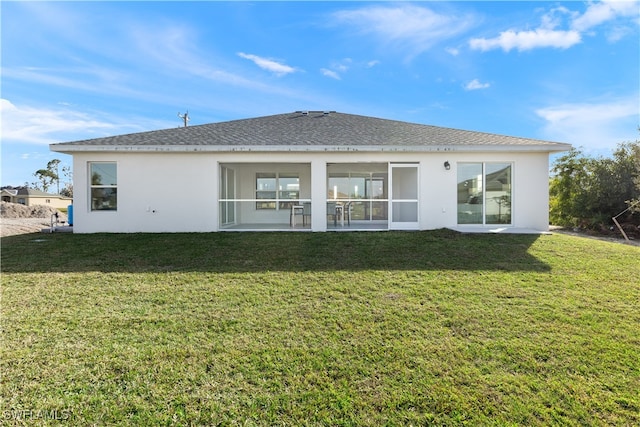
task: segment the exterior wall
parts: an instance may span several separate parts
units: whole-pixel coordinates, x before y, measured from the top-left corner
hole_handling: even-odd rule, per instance
[[[311,226],[313,231],[319,232],[323,232],[327,230],[326,200],[327,188],[327,164],[325,160],[321,158],[316,157],[312,160],[311,165],[312,205],[312,214],[311,218],[312,222]]]
[[[546,231],[548,227],[548,153],[445,152],[415,153],[385,152],[381,153],[345,152],[327,153],[263,153],[245,152],[223,153],[134,153],[130,152],[110,153],[74,153],[74,231],[80,233],[103,232],[209,232],[218,230],[218,187],[220,164],[237,166],[238,198],[255,199],[255,172],[283,172],[295,170],[300,172],[301,198],[312,199],[312,230],[326,231],[327,163],[385,163],[390,162],[419,164],[419,229],[464,228],[457,225],[457,162],[513,162],[512,224],[508,227]],[[118,164],[118,211],[89,211],[88,162],[112,161]],[[254,213],[249,210],[237,212],[245,223]],[[452,165],[449,171],[443,167],[446,160]],[[288,213],[279,212],[278,221],[285,214],[288,222]]]
[[[515,171],[514,186],[518,186],[518,196],[514,210],[514,226],[523,228],[527,227],[537,230],[548,231],[549,227],[549,158],[548,154],[532,155],[518,163],[518,167]]]
[[[26,206],[35,206],[39,205],[48,206],[57,209],[65,209],[72,203],[72,199],[63,197],[57,195],[53,195],[46,197],[41,197],[25,195],[13,195],[5,192],[2,196],[3,201],[22,204]],[[24,204],[20,202],[24,200]]]
[[[215,159],[208,155],[185,153],[168,155],[164,153],[79,153],[74,155],[74,232],[81,233],[108,232],[198,232],[215,231],[217,227],[218,169]],[[88,162],[117,162],[117,211],[91,211],[88,169]]]
[[[458,162],[511,162],[513,166],[512,187],[512,224],[504,226],[520,229],[530,229],[540,231],[547,231],[549,226],[549,197],[548,193],[549,171],[549,153],[488,153],[450,153],[446,155],[429,157],[421,161],[421,206],[420,229],[455,228],[459,229],[485,227],[493,230],[497,225],[482,226],[474,225],[457,225],[457,206],[456,191]],[[446,159],[451,165],[451,169],[447,172],[442,165]]]
[[[68,207],[72,203],[72,199],[64,199],[56,197],[43,198],[37,197],[15,196],[16,203],[19,197],[25,197],[27,206],[31,206],[42,205],[51,207],[57,209],[63,209]]]

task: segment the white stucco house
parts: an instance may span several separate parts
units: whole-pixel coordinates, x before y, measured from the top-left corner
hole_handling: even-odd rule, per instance
[[[569,144],[454,129],[326,111],[300,111],[285,114],[55,144],[50,145],[51,151],[73,155],[74,183],[74,233],[114,232],[207,232],[241,230],[313,231],[344,230],[423,230],[445,228],[473,232],[543,232],[548,230],[548,189],[549,153],[570,150]]]

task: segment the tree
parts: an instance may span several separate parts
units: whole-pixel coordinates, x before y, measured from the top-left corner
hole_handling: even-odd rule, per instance
[[[71,168],[68,166],[63,166],[62,171],[63,175],[66,179],[64,183],[64,188],[60,192],[61,195],[72,198],[73,196],[73,182],[72,178],[73,174]]]
[[[562,156],[556,161],[552,169],[553,176],[550,183],[550,220],[553,224],[562,225],[576,225],[575,220],[580,209],[578,199],[580,192],[580,186],[582,182],[586,180],[588,159],[583,156],[582,152],[573,147],[569,153]]]
[[[32,183],[32,187],[39,189],[45,192],[48,192],[50,186],[52,186],[55,182],[58,195],[60,192],[60,187],[59,166],[61,162],[59,159],[53,159],[47,163],[46,169],[39,169],[33,174],[38,178],[39,182]],[[65,169],[63,166],[63,172]]]
[[[550,184],[550,218],[553,224],[591,228],[608,227],[611,223],[611,218],[628,207],[631,200],[640,198],[640,189],[638,185],[640,178],[640,141],[619,144],[611,158],[599,158],[595,159],[587,157],[579,150],[573,149],[556,161],[552,169],[552,178]]]
[[[636,188],[636,193],[637,195],[635,199],[630,201],[628,205],[633,206],[633,212],[640,212],[640,172],[638,172],[636,177],[634,181]],[[636,170],[636,171],[640,171],[640,143],[636,143],[635,145],[632,145],[632,154],[633,160]]]

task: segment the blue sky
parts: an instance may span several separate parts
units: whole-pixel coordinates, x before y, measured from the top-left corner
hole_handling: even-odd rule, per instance
[[[51,143],[181,126],[178,114],[188,111],[193,125],[302,110],[330,110],[426,124],[572,143],[592,155],[608,155],[618,143],[638,139],[640,87],[640,3],[631,1],[597,2],[441,2],[1,2],[2,46],[0,109],[2,116],[2,186],[36,181],[33,172],[55,157],[70,165],[70,157],[48,151]]]

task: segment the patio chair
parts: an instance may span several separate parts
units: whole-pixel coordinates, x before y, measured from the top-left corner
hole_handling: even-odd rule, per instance
[[[304,206],[298,205],[293,205],[291,206],[290,215],[290,226],[295,226],[296,222],[296,218],[295,220],[296,215],[299,215],[303,217],[303,226],[304,224]]]
[[[327,216],[333,218],[334,226],[337,226],[338,217],[341,216],[342,212],[342,206],[335,202],[328,202],[327,205]]]
[[[308,218],[310,224],[311,222],[311,203],[309,202],[304,202],[303,205],[303,226],[307,225],[306,224],[307,218]]]
[[[350,201],[346,203],[343,208],[343,214],[347,221],[347,224],[350,225],[351,217],[353,206],[353,202]]]
[[[339,202],[329,202],[327,205],[327,215],[333,217],[334,226],[337,226],[338,220],[340,220],[341,225],[344,225],[345,219],[347,220],[347,224],[350,225],[351,217],[352,206],[352,202],[341,203]]]

